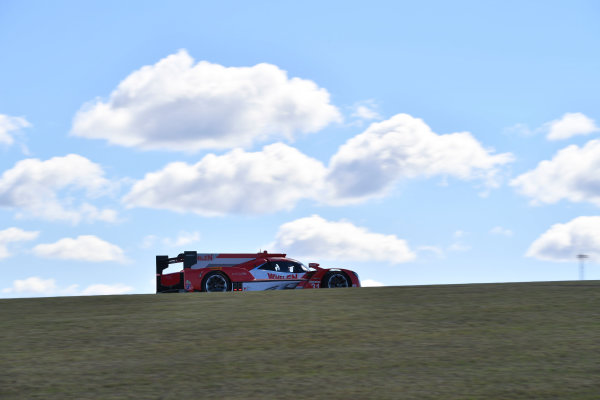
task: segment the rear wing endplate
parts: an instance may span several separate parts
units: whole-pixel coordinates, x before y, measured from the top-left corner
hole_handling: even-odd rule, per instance
[[[156,255],[156,274],[161,276],[163,270],[168,268],[170,264],[173,264],[183,262],[183,268],[189,268],[194,265],[198,262],[197,257],[197,251],[186,251],[180,254],[176,257],[170,258],[164,255]]]

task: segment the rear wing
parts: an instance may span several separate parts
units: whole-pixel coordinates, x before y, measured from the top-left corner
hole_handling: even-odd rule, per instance
[[[186,251],[180,254],[176,257],[170,258],[164,255],[156,255],[156,272],[157,276],[162,274],[163,270],[168,268],[170,264],[173,264],[183,262],[184,264],[184,268],[189,268],[193,265],[197,263],[197,251]]]
[[[180,254],[176,257],[171,258],[165,255],[156,255],[156,293],[167,292],[177,292],[184,291],[183,278],[184,273],[170,274],[175,276],[163,283],[163,271],[169,267],[169,265],[184,262],[184,268],[189,268],[197,262],[197,251],[186,251]]]

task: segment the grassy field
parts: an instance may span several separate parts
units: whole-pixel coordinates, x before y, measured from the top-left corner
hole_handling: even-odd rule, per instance
[[[180,399],[184,398],[277,399],[592,399],[600,399],[600,281],[569,282],[367,288],[243,293],[142,295],[0,300],[0,399]]]

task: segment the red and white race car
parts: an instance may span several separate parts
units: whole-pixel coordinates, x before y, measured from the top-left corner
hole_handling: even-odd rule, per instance
[[[194,251],[187,251],[173,258],[160,255],[156,256],[156,293],[201,291],[206,292],[244,291],[321,288],[352,287],[361,287],[358,275],[353,271],[345,269],[328,269],[320,268],[319,264],[311,263],[308,267],[297,261],[286,257],[286,254],[277,254],[262,252],[250,254],[238,253],[221,254],[205,253],[198,253]],[[179,272],[163,274],[164,270],[174,263],[183,263],[183,269]]]

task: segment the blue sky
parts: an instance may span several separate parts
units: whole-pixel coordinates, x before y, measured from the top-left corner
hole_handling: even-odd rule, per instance
[[[302,261],[356,269],[365,285],[397,285],[560,280],[578,280],[577,254],[590,254],[585,270],[587,279],[600,279],[600,173],[600,5],[595,1],[321,2],[148,2],[2,1],[0,9],[0,297],[21,297],[154,292],[154,256],[191,250],[221,252],[282,251]]]

